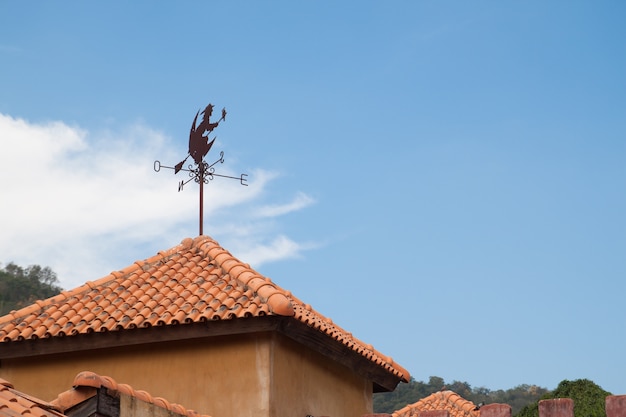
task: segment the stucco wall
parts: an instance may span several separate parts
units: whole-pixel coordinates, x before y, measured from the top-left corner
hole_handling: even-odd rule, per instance
[[[3,360],[0,369],[0,376],[12,382],[17,389],[45,400],[52,400],[60,393],[71,388],[75,376],[82,371],[91,371],[112,377],[116,382],[130,384],[134,389],[146,391],[155,397],[162,397],[173,403],[178,403],[189,409],[216,417],[225,416],[267,416],[269,412],[269,374],[270,338],[268,334],[217,337],[206,340],[185,341],[139,347],[133,347],[32,358],[20,360]]]
[[[71,388],[75,376],[82,371],[91,371],[112,377],[119,383],[130,384],[134,389],[147,391],[152,395],[214,417],[269,416],[273,417],[313,415],[317,416],[348,417],[371,413],[372,405],[372,384],[353,374],[348,368],[333,362],[284,336],[274,333],[258,333],[244,335],[217,337],[207,339],[122,348],[20,359],[1,360],[0,377],[12,382],[18,390],[45,400],[52,400],[60,393]]]
[[[329,360],[320,354],[304,348],[299,344],[285,337],[276,335],[276,341],[272,350],[273,374],[272,385],[271,416],[303,416],[359,417],[365,414],[372,413],[372,383],[356,375],[344,366]]]

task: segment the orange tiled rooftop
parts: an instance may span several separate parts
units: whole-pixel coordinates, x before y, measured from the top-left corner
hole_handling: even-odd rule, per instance
[[[0,317],[0,346],[41,339],[52,339],[99,332],[103,333],[162,326],[179,327],[187,324],[273,316],[291,317],[333,339],[407,383],[411,375],[389,357],[382,354],[369,345],[362,342],[297,298],[237,259],[207,235],[194,238],[184,239],[180,245],[142,261],[138,261],[126,268],[84,285]]]
[[[425,411],[448,410],[450,417],[480,417],[480,412],[474,403],[449,390],[434,393],[418,401],[392,413],[392,417],[417,417],[421,411]]]
[[[113,378],[106,376],[101,376],[88,370],[80,373],[75,377],[72,389],[62,393],[54,400],[50,404],[59,410],[63,412],[96,395],[96,389],[101,388],[106,388],[109,394],[115,395],[121,393],[172,412],[187,417],[211,417],[206,415],[201,415],[193,410],[189,410],[178,404],[171,403],[164,399],[159,397],[154,397],[145,391],[137,390],[126,384],[118,384]]]
[[[42,400],[33,397],[14,389],[14,387],[10,382],[0,378],[0,416],[9,416],[13,417],[17,416],[30,417],[63,417],[63,414],[58,411],[53,405]]]
[[[127,395],[136,399],[156,406],[177,414],[188,417],[211,417],[197,414],[194,410],[187,410],[183,406],[171,403],[162,398],[151,396],[148,392],[135,390],[127,384],[119,384],[110,377],[102,376],[85,370],[76,376],[72,389],[62,393],[52,402],[46,402],[14,389],[13,385],[9,382],[0,378],[0,416],[21,417],[65,417],[65,411],[96,395],[96,388],[107,388],[109,394],[115,395],[119,393]]]

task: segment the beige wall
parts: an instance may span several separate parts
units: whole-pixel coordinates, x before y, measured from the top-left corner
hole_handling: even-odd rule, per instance
[[[277,337],[275,347],[272,351],[273,369],[273,383],[271,407],[271,416],[303,416],[359,417],[363,415],[372,413],[372,383],[356,375],[345,367],[329,360],[321,355],[305,348],[290,339],[283,337]]]
[[[283,336],[273,333],[258,333],[248,335],[228,336],[139,347],[133,347],[21,359],[1,360],[0,377],[12,382],[16,389],[45,400],[52,400],[60,393],[71,388],[75,376],[82,371],[91,371],[112,377],[119,383],[128,384],[137,390],[144,390],[152,395],[214,417],[270,416],[274,417],[316,415],[339,417],[361,416],[372,411],[372,384],[341,366]]]
[[[147,347],[134,347],[16,360],[3,360],[0,370],[0,376],[12,382],[17,389],[45,400],[52,400],[60,393],[71,388],[74,378],[79,372],[87,370],[112,377],[116,382],[128,384],[137,390],[145,390],[154,397],[161,397],[190,409],[217,417],[224,416],[268,415],[267,385],[270,339],[268,334],[233,336],[163,344]]]

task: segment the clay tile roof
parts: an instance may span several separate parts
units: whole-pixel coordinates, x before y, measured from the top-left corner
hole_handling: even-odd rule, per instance
[[[480,417],[480,412],[472,401],[466,400],[459,395],[449,390],[434,393],[418,401],[392,413],[392,417],[417,417],[420,412],[425,411],[448,410],[450,417]]]
[[[233,256],[207,235],[184,239],[181,244],[94,281],[0,317],[0,344],[29,340],[52,338],[97,332],[109,332],[157,326],[173,326],[217,320],[223,321],[249,317],[272,316],[291,317],[330,337],[407,383],[410,377],[409,373],[391,359],[365,344],[295,297]]]
[[[0,378],[0,416],[5,417],[63,417],[63,415],[54,408],[52,404],[46,402],[35,398],[15,390],[12,384],[5,380]]]
[[[189,417],[211,417],[204,415],[200,415],[193,410],[189,410],[178,404],[170,403],[165,399],[158,397],[153,397],[145,391],[135,390],[131,387],[125,384],[119,384],[114,380],[107,376],[101,376],[88,370],[80,373],[75,377],[72,389],[60,394],[51,404],[59,409],[64,411],[74,406],[95,394],[95,389],[102,388],[106,388],[111,393],[121,393],[181,415]]]

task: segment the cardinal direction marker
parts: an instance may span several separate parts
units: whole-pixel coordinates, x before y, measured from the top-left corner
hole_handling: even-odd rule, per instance
[[[214,106],[210,103],[202,112],[198,111],[193,120],[190,131],[189,140],[189,148],[187,156],[173,167],[164,165],[157,159],[154,163],[154,169],[157,173],[163,168],[174,170],[174,174],[184,171],[188,173],[189,179],[178,182],[178,192],[182,191],[185,185],[192,181],[198,183],[200,188],[199,213],[199,235],[203,235],[203,185],[208,183],[216,177],[226,178],[239,180],[241,185],[248,186],[247,181],[247,174],[242,174],[238,177],[229,176],[215,173],[215,165],[219,163],[224,163],[224,151],[219,152],[221,157],[211,164],[209,164],[203,160],[214,144],[216,137],[209,139],[209,136],[215,128],[219,126],[220,122],[224,121],[227,113],[225,107],[221,112],[221,118],[214,122],[210,120],[213,112]],[[185,164],[190,156],[194,162],[185,167]],[[201,114],[201,120],[197,120]]]

